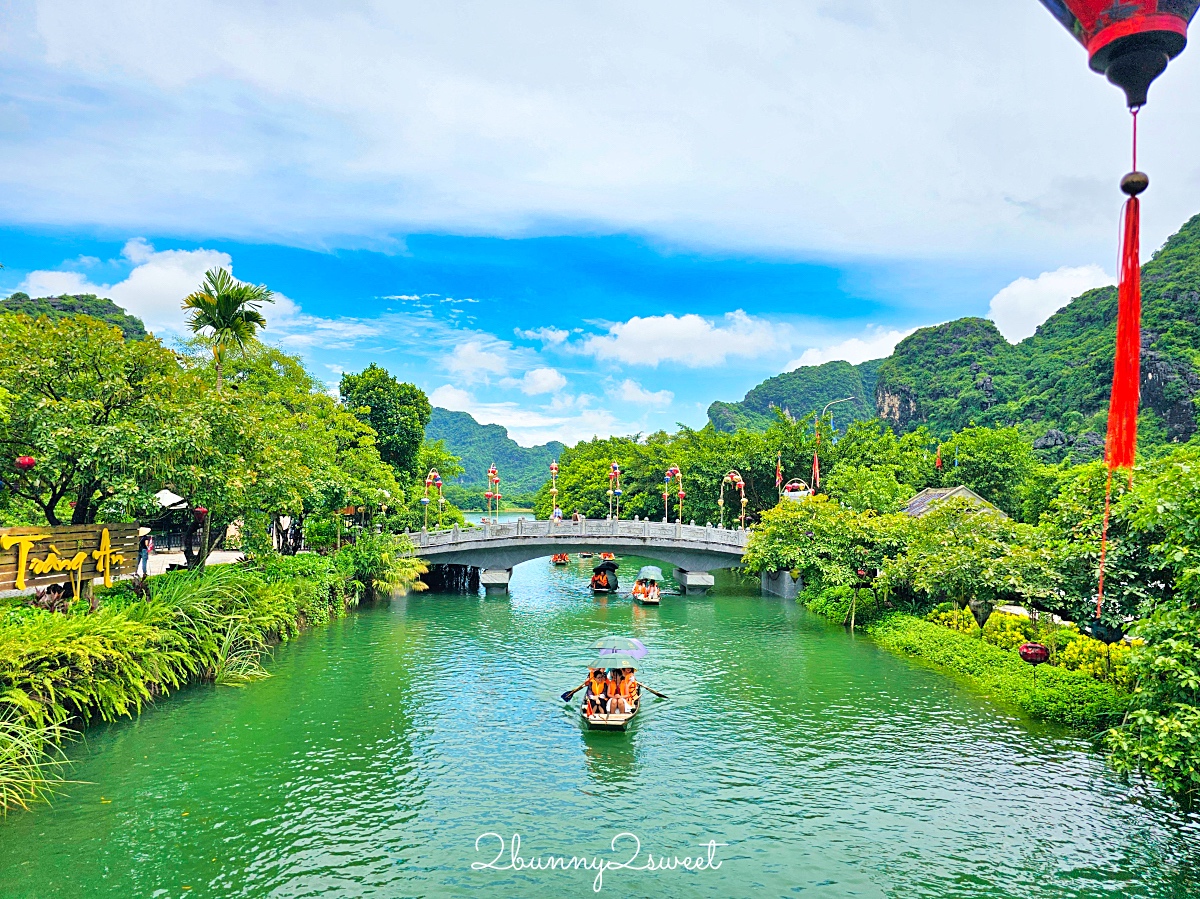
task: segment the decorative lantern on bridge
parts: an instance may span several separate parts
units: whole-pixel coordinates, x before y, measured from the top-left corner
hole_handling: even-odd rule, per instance
[[[424,494],[420,501],[424,509],[424,524],[427,530],[428,524],[428,512],[431,501],[430,492],[431,487],[437,490],[438,520],[439,529],[441,525],[446,501],[442,492],[443,481],[437,469],[430,469],[426,477],[424,487]]]
[[[620,479],[621,471],[617,462],[612,462],[608,473],[609,485],[607,492],[609,503],[609,519],[619,519],[620,500],[622,495],[622,491],[620,485]]]
[[[493,516],[493,502],[496,515],[498,515],[501,496],[499,487],[500,481],[496,466],[492,463],[487,472],[487,488],[484,495],[487,502],[487,517],[495,520]]]
[[[1132,170],[1121,179],[1121,190],[1129,196],[1124,209],[1115,355],[1106,444],[1106,460],[1109,471],[1102,531],[1095,619],[1101,618],[1112,478],[1115,469],[1128,469],[1130,481],[1135,460],[1140,383],[1140,194],[1149,187],[1149,177],[1137,169],[1137,115],[1147,101],[1148,87],[1186,47],[1188,26],[1200,8],[1200,0],[1040,0],[1087,49],[1090,66],[1124,91],[1132,116]]]
[[[22,455],[15,459],[15,466],[19,472],[26,473],[35,467],[36,461],[34,457],[26,455]]]
[[[207,508],[202,506],[198,506],[193,509],[193,515],[194,519],[198,524],[203,522],[207,516],[208,512]]]
[[[556,460],[550,463],[550,471],[552,479],[552,485],[550,490],[550,494],[552,499],[552,518],[554,509],[558,509],[558,501],[557,499],[559,491],[557,487],[557,479],[559,471],[559,466]]]
[[[664,474],[664,484],[662,496],[664,503],[664,523],[669,520],[669,504],[672,480],[677,481],[676,495],[678,500],[678,521],[682,521],[683,500],[686,494],[683,488],[682,474],[678,465],[671,465]]]
[[[722,479],[718,505],[720,512],[720,527],[724,528],[724,491],[727,485],[738,491],[740,498],[740,513],[739,520],[744,530],[747,501],[745,494],[745,484],[744,479],[737,470],[730,470]]]

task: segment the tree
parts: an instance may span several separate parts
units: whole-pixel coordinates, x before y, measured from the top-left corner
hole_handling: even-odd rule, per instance
[[[1017,428],[998,428],[972,427],[959,432],[942,445],[942,483],[946,486],[965,485],[991,502],[1011,516],[1020,517],[1025,483],[1034,471],[1035,462],[1031,446],[1025,442]]]
[[[344,373],[339,388],[344,404],[375,430],[381,457],[396,469],[402,480],[423,476],[425,472],[419,470],[419,456],[424,438],[424,431],[432,413],[432,408],[424,392],[412,384],[399,382],[384,369],[373,363],[359,374]]]
[[[908,485],[898,483],[894,473],[886,468],[874,468],[863,466],[838,464],[822,485],[827,493],[847,507],[856,511],[872,510],[884,514],[898,512],[916,492]]]
[[[815,496],[797,502],[785,501],[763,513],[760,525],[753,531],[744,559],[745,568],[752,573],[786,570],[797,572],[806,587],[823,588],[852,585],[860,581],[859,570],[879,569],[904,549],[912,521],[903,515],[878,516],[873,512],[860,513],[843,507],[824,496]]]
[[[223,359],[226,352],[234,346],[244,351],[247,342],[255,339],[259,329],[266,327],[266,320],[259,310],[262,303],[274,302],[273,293],[264,285],[254,285],[237,281],[225,268],[215,268],[206,272],[204,282],[198,290],[185,298],[182,305],[183,310],[192,310],[186,322],[193,333],[200,334],[207,331],[206,338],[212,348],[218,392],[222,387]]]
[[[891,587],[911,590],[935,602],[950,600],[964,607],[978,600],[990,607],[1005,600],[1026,601],[1055,595],[1058,584],[1052,554],[1032,527],[1014,522],[964,499],[954,498],[939,503],[930,511],[914,522],[906,550],[885,566],[884,578]]]
[[[34,505],[49,525],[93,523],[101,513],[105,518],[127,519],[133,509],[151,504],[152,485],[181,459],[191,442],[203,383],[181,367],[174,354],[154,338],[126,341],[118,328],[86,316],[52,319],[0,314],[0,395],[7,397],[6,415],[0,417],[0,444],[9,459],[25,455],[35,458],[35,466],[26,473],[11,471],[3,476],[8,491]]]
[[[1137,678],[1132,707],[1124,723],[1106,734],[1106,742],[1114,769],[1123,774],[1141,773],[1156,782],[1186,809],[1194,808],[1200,800],[1200,611],[1177,607],[1161,609],[1134,628],[1135,642],[1129,663]]]

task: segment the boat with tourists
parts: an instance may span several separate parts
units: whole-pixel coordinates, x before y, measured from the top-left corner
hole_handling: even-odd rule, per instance
[[[647,653],[646,647],[638,639],[615,636],[600,639],[590,647],[597,652],[596,659],[588,663],[588,676],[581,688],[585,691],[580,706],[580,716],[586,727],[592,730],[624,731],[637,715],[640,708],[641,685],[636,680],[636,669]],[[565,700],[571,694],[564,694]]]
[[[551,559],[552,564],[556,566],[564,566],[569,564],[569,554],[565,553],[557,553],[552,556]]]
[[[643,566],[640,570],[632,591],[634,600],[643,605],[660,605],[661,599],[661,592],[659,584],[663,577],[661,569],[656,566]]]
[[[614,561],[604,561],[593,568],[593,573],[590,583],[590,587],[593,593],[601,594],[616,593],[619,586],[616,572],[618,567]]]
[[[602,561],[614,561],[616,558],[615,553],[606,551],[600,553],[600,557]]]

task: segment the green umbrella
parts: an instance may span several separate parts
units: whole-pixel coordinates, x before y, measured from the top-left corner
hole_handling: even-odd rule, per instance
[[[596,650],[614,650],[632,653],[638,652],[645,653],[646,647],[638,639],[620,636],[608,636],[596,641],[590,648]]]
[[[638,660],[626,655],[602,655],[587,663],[589,668],[598,667],[617,669],[628,668],[636,668],[641,664]]]
[[[658,582],[664,579],[662,571],[659,567],[647,565],[641,568],[638,574],[638,579],[645,580],[652,580]]]

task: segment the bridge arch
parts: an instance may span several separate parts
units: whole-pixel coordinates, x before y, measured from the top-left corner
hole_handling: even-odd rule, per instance
[[[622,551],[671,565],[684,576],[679,579],[684,590],[705,589],[713,583],[709,571],[738,567],[745,551],[748,535],[746,531],[665,522],[604,520],[562,521],[519,520],[469,529],[454,528],[410,534],[418,556],[429,563],[474,566],[485,570],[484,583],[489,584],[488,572],[510,571],[516,564],[559,553]],[[507,578],[497,575],[491,581],[507,585]]]

